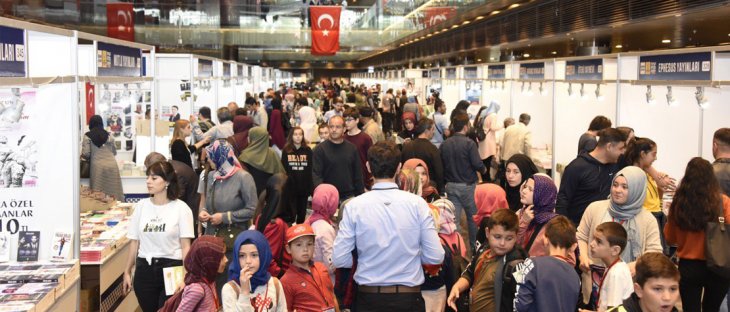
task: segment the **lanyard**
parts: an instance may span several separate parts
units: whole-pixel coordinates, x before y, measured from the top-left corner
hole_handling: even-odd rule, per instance
[[[599,289],[597,298],[596,303],[598,305],[600,304],[600,300],[602,287],[607,276],[610,270],[614,265],[620,261],[620,257],[619,257],[611,264],[605,270],[601,280],[599,283]]]

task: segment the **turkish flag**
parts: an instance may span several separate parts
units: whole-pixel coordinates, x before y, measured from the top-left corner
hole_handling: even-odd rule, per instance
[[[134,28],[134,18],[133,3],[109,3],[106,5],[107,9],[107,35],[110,37],[130,41],[134,41],[135,37]]]
[[[424,23],[426,27],[431,27],[447,20],[456,15],[456,9],[453,7],[429,7],[424,9]]]
[[[86,124],[88,125],[89,122],[91,117],[95,115],[95,87],[92,83],[86,82],[85,86],[86,102]]]
[[[310,17],[312,28],[312,35],[311,54],[324,56],[335,55],[339,48],[339,23],[341,10],[341,6],[310,6]]]

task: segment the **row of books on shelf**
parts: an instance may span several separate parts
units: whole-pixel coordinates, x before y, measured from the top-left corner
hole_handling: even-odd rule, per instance
[[[122,245],[127,241],[126,237],[129,217],[132,204],[118,204],[108,210],[85,212],[81,214],[80,242],[80,261],[85,263],[88,262],[99,262],[108,256],[118,247]]]
[[[0,265],[0,311],[21,311],[38,312],[47,311],[65,292],[67,288],[73,286],[80,276],[80,269],[78,260],[62,263],[42,262],[24,262],[4,264]]]

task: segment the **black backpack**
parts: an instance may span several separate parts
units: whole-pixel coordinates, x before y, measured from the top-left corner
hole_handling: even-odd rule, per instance
[[[461,246],[461,242],[456,245],[449,246],[445,240],[440,237],[442,245],[447,247],[445,257],[450,257],[451,263],[451,276],[446,277],[455,282],[460,278],[462,273],[466,270],[469,264],[468,260],[461,256],[461,251],[464,246]],[[456,304],[459,312],[464,311],[469,311],[469,291],[467,290],[458,297]],[[452,310],[447,305],[447,312]],[[450,294],[450,289],[446,291]]]

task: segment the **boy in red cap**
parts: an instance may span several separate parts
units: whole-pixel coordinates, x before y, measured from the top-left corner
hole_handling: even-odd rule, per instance
[[[311,226],[304,224],[298,224],[289,228],[286,233],[286,250],[292,257],[291,267],[287,271],[281,280],[287,303],[288,311],[311,311],[318,312],[327,311],[332,312],[336,311],[337,303],[335,299],[333,286],[326,267],[321,263],[313,261],[315,233]]]

